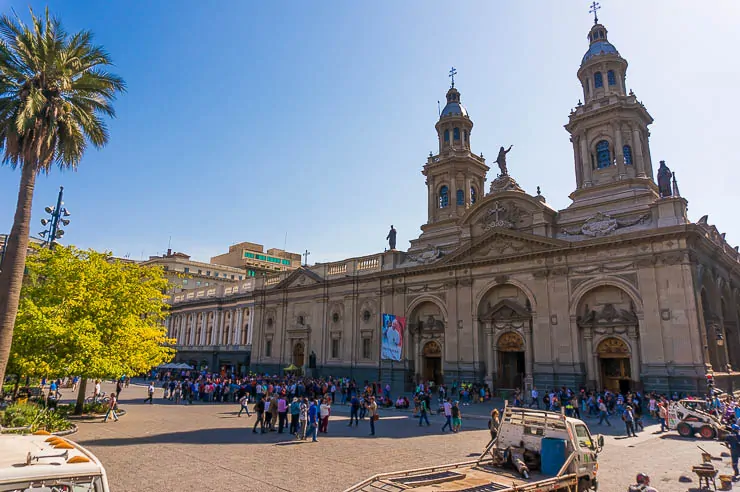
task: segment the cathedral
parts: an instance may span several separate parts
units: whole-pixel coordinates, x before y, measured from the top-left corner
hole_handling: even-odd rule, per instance
[[[427,187],[428,219],[407,252],[396,250],[394,234],[389,251],[252,279],[234,287],[216,287],[174,296],[167,328],[177,342],[178,360],[208,367],[279,374],[291,364],[310,374],[390,382],[396,391],[410,389],[417,381],[454,382],[485,382],[495,389],[577,387],[670,392],[703,392],[710,373],[719,387],[730,391],[740,386],[740,255],[704,216],[696,224],[687,219],[687,200],[680,195],[675,177],[663,161],[656,165],[651,156],[648,126],[654,121],[645,106],[624,86],[628,63],[609,40],[606,27],[596,21],[587,36],[588,45],[577,74],[584,97],[570,113],[565,127],[572,143],[575,185],[568,208],[556,211],[538,191],[533,195],[523,190],[507,167],[505,147],[499,150],[494,171],[472,149],[473,122],[453,81],[436,125],[439,152],[430,154],[421,171]],[[381,358],[383,314],[406,319],[400,335],[400,361]]]

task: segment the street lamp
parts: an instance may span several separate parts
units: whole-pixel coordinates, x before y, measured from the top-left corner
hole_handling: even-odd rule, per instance
[[[48,227],[47,229],[39,233],[39,236],[45,239],[44,245],[48,244],[50,249],[53,249],[57,239],[60,239],[66,232],[58,226],[60,222],[65,227],[69,225],[70,220],[61,217],[68,217],[71,215],[67,209],[63,207],[64,202],[62,201],[63,195],[63,187],[60,186],[57,203],[55,208],[48,206],[44,209],[46,213],[50,215],[49,219],[45,218],[41,219],[41,224]]]

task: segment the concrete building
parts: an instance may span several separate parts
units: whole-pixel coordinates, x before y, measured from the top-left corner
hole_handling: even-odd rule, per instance
[[[246,278],[247,274],[246,270],[242,268],[195,261],[190,259],[190,255],[180,252],[174,252],[169,248],[166,254],[159,256],[150,256],[148,260],[141,262],[142,265],[162,267],[165,271],[165,276],[169,281],[172,287],[170,293],[174,293],[188,290],[225,285],[235,285]]]
[[[251,277],[261,276],[263,274],[272,274],[276,272],[291,271],[301,266],[301,254],[287,252],[281,249],[272,248],[264,252],[264,246],[259,244],[248,242],[242,242],[229,247],[228,253],[216,256],[211,258],[211,264],[227,265],[234,267],[241,267],[246,269],[247,275]]]
[[[421,168],[427,186],[428,218],[408,252],[394,250],[252,279],[251,283],[200,295],[174,297],[170,335],[199,344],[205,352],[221,343],[208,335],[211,331],[251,342],[251,369],[274,373],[291,363],[309,370],[310,353],[315,353],[316,373],[392,382],[396,388],[409,387],[418,380],[453,381],[485,381],[497,388],[549,388],[564,385],[618,390],[703,391],[706,374],[713,373],[719,387],[735,389],[740,383],[740,256],[705,216],[694,224],[686,217],[687,200],[680,196],[676,180],[664,162],[657,171],[651,156],[648,127],[653,121],[645,106],[625,86],[627,62],[608,39],[606,27],[597,23],[588,31],[588,46],[576,76],[583,88],[583,102],[570,112],[565,128],[573,145],[573,163],[550,163],[574,174],[573,202],[563,210],[553,209],[539,191],[528,194],[512,177],[523,164],[513,159],[508,167],[505,148],[498,150],[498,172],[486,194],[484,188],[489,169],[484,158],[471,151],[473,123],[453,82],[437,124],[438,150]],[[384,312],[407,318],[400,361],[381,361],[381,319]]]

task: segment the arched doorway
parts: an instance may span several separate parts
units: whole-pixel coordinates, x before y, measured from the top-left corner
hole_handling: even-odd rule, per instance
[[[304,363],[305,348],[303,342],[297,342],[293,349],[293,365],[299,367],[303,367]]]
[[[438,342],[433,340],[428,342],[424,345],[422,353],[423,357],[423,364],[422,377],[424,381],[433,381],[437,385],[442,384],[442,351]]]
[[[631,391],[632,379],[631,368],[630,351],[628,346],[623,340],[614,337],[610,337],[601,341],[597,348],[597,353],[601,377],[602,387],[611,391],[624,394]]]
[[[523,338],[516,332],[510,331],[502,334],[499,338],[497,343],[498,357],[498,366],[497,371],[498,379],[495,385],[500,388],[513,389],[522,387],[523,379],[525,372],[525,346]]]

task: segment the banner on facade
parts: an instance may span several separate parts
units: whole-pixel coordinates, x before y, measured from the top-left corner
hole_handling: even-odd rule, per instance
[[[405,317],[399,317],[392,314],[382,314],[382,319],[381,354],[381,359],[399,361],[401,360],[402,352],[403,340],[406,322]]]

